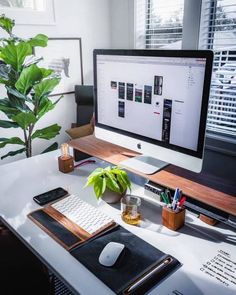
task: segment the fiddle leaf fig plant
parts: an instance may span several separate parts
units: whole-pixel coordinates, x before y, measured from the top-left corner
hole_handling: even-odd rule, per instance
[[[87,182],[84,186],[93,186],[95,194],[98,200],[102,195],[103,195],[106,189],[122,194],[128,189],[131,190],[131,183],[126,172],[121,168],[117,166],[116,166],[111,167],[109,166],[105,168],[96,168],[88,177]]]
[[[38,46],[43,47],[47,46],[48,37],[42,34],[39,34],[32,38],[25,40],[15,36],[12,32],[14,25],[14,21],[2,15],[0,17],[0,26],[10,37],[0,39],[0,83],[5,86],[6,97],[0,98],[0,112],[4,115],[0,117],[0,128],[13,128],[22,130],[22,138],[18,137],[6,138],[0,137],[0,148],[10,145],[18,145],[21,147],[17,150],[11,151],[1,157],[1,159],[10,156],[15,156],[16,154],[25,153],[27,158],[32,156],[32,141],[37,138],[49,140],[58,135],[61,128],[58,124],[54,124],[41,129],[35,130],[37,122],[48,112],[54,109],[61,97],[56,101],[50,100],[49,95],[60,82],[60,77],[55,74],[53,70],[39,67],[38,62],[43,59],[33,56],[34,48]],[[47,152],[58,147],[57,143],[53,143],[43,152]]]

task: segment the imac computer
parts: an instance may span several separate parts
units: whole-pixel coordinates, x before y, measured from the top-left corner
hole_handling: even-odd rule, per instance
[[[159,50],[108,50],[96,49],[94,53],[94,83],[95,105],[95,136],[99,138],[141,153],[142,155],[123,161],[122,165],[147,174],[152,174],[170,163],[195,172],[200,172],[202,167],[205,133],[212,66],[213,55],[211,51]]]

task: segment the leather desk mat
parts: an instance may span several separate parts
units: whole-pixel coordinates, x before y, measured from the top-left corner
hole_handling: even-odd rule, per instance
[[[73,256],[117,294],[143,294],[163,279],[180,264],[175,258],[162,252],[122,227],[119,226],[115,228],[91,241],[81,245],[71,250],[70,252]],[[106,267],[101,265],[98,261],[99,256],[105,245],[112,241],[121,243],[125,245],[125,248],[113,267]],[[130,291],[127,290],[144,276],[166,260],[169,260],[169,263],[163,266],[141,284]]]
[[[45,208],[30,213],[28,217],[65,248],[80,262],[98,278],[117,294],[143,294],[170,274],[176,267],[180,265],[179,261],[159,250],[117,224],[86,240],[80,237],[71,229],[58,221],[48,214],[48,209],[45,213]],[[116,262],[112,267],[106,267],[101,265],[98,260],[101,252],[110,241],[124,244],[125,248]]]

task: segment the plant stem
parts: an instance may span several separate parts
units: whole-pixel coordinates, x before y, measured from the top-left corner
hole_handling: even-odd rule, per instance
[[[25,129],[23,129],[25,142],[26,152],[26,156],[27,158],[32,157],[32,139],[31,137],[34,126],[34,124],[31,124],[29,127],[28,137],[27,134],[27,130]]]
[[[26,157],[31,157],[32,155],[32,141],[30,135],[28,138],[28,156]]]
[[[26,129],[23,129],[25,143],[26,151],[25,151],[27,159],[29,157],[28,154],[28,141],[27,136]]]
[[[31,124],[29,127],[28,142],[28,147],[29,157],[32,157],[32,136],[31,138],[34,127],[34,124]]]

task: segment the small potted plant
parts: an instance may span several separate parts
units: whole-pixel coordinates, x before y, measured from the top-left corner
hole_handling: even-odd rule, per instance
[[[125,193],[126,193],[127,189],[131,190],[131,183],[126,172],[121,168],[117,166],[109,166],[105,168],[96,168],[88,177],[87,182],[85,186],[89,186],[89,185],[93,186],[95,194],[98,200],[101,196],[102,199],[108,203],[114,203],[118,202]]]

